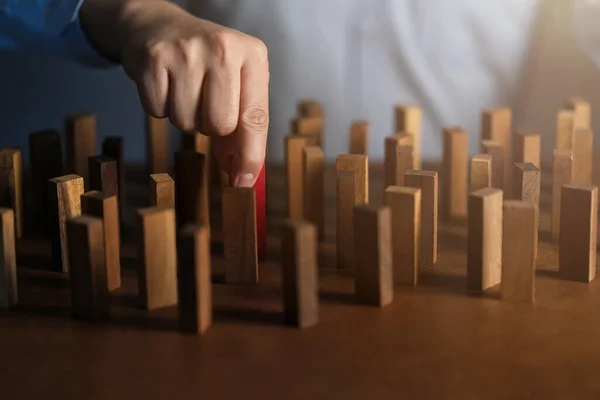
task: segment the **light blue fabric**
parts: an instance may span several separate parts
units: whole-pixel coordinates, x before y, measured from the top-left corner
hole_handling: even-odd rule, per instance
[[[42,54],[73,61],[87,66],[102,68],[116,65],[100,55],[86,37],[82,29],[78,16],[80,6],[84,0],[0,0],[0,50],[19,51]]]

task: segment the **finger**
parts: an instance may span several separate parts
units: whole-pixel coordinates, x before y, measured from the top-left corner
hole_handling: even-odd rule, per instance
[[[241,63],[234,64],[211,69],[205,77],[202,92],[202,103],[198,114],[199,116],[198,126],[201,131],[211,136],[225,136],[234,132],[238,124],[240,101],[240,75]]]
[[[169,71],[169,100],[168,107],[169,117],[172,123],[179,129],[184,132],[192,132],[196,130],[196,112],[198,108],[203,81],[204,71],[200,65],[195,68],[177,65]]]
[[[138,75],[139,77],[136,82],[139,97],[145,112],[154,117],[161,118],[166,117],[168,113],[167,106],[167,102],[169,79],[167,70],[161,66],[150,64],[141,69]]]

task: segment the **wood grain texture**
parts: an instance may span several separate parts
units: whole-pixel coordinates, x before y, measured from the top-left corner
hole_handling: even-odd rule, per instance
[[[255,284],[258,280],[258,272],[256,218],[255,193],[254,188],[236,187],[229,187],[223,189],[222,204],[222,212],[224,247],[225,269],[225,283],[240,284]]]
[[[302,160],[304,147],[308,145],[307,137],[299,136],[289,136],[285,138],[285,147],[286,155],[285,159],[286,171],[287,203],[287,217],[293,219],[302,219],[304,216],[304,206],[303,201],[304,197],[303,190],[303,184],[304,180],[303,175]]]
[[[492,187],[503,190],[504,186],[504,151],[502,146],[499,142],[490,140],[483,140],[481,144],[481,149],[482,153],[490,155],[492,159]]]
[[[405,186],[421,189],[421,219],[420,242],[420,264],[426,266],[432,266],[437,263],[438,255],[438,171],[418,171],[415,170],[406,172],[405,177]]]
[[[565,108],[573,111],[575,119],[574,120],[575,125],[575,129],[587,129],[591,128],[591,107],[589,102],[584,99],[576,97],[573,97],[566,100],[565,104]]]
[[[397,176],[398,170],[397,162],[398,156],[399,146],[412,146],[413,142],[413,136],[406,134],[396,134],[385,138],[384,171],[384,190],[390,186],[398,185],[402,186],[403,177]],[[405,154],[404,150],[401,154]],[[404,168],[400,168],[402,171]]]
[[[96,118],[94,114],[85,112],[65,117],[66,163],[66,173],[78,175],[83,178],[85,187],[88,187],[89,172],[88,171],[88,159],[96,154]]]
[[[138,262],[138,286],[140,302],[142,307],[149,310],[176,305],[178,300],[177,285],[177,264],[175,218],[174,210],[170,208],[151,207],[139,209],[137,213],[137,240]]]
[[[467,258],[467,293],[481,294],[486,290],[500,283],[502,270],[502,222],[503,194],[501,190],[488,187],[472,192],[469,197],[468,239]]]
[[[319,117],[300,117],[291,121],[290,127],[292,135],[302,136],[306,138],[306,145],[311,146],[322,146],[323,123],[324,123],[323,119]]]
[[[563,186],[572,183],[572,172],[573,156],[571,150],[561,149],[554,149],[553,168],[552,199],[551,222],[551,238],[553,243],[558,244],[559,240],[560,228],[561,193]]]
[[[513,151],[513,162],[517,163],[518,162],[525,163],[530,162],[538,168],[540,168],[541,146],[541,139],[539,134],[530,132],[518,132],[514,134]]]
[[[119,215],[122,217],[124,215],[126,204],[125,172],[124,149],[123,137],[107,136],[103,142],[102,147],[102,155],[109,157],[117,162],[118,188]]]
[[[350,128],[349,153],[351,154],[368,155],[368,146],[370,131],[370,127],[369,122],[365,121],[356,121],[352,123]]]
[[[396,127],[396,132],[401,132],[409,134],[413,136],[413,166],[411,169],[417,170],[422,168],[422,151],[421,147],[422,137],[422,111],[420,107],[413,105],[398,105],[395,107]]]
[[[286,324],[301,328],[305,328],[316,325],[319,320],[319,310],[317,252],[318,248],[316,226],[305,221],[293,220],[287,220],[282,223],[281,234],[281,259],[283,294],[283,305]]]
[[[593,132],[588,129],[575,129],[573,136],[573,142],[572,146],[573,156],[573,183],[590,184],[592,183],[593,160]]]
[[[103,220],[104,240],[104,244],[107,286],[109,291],[117,290],[121,285],[120,236],[121,236],[118,209],[118,199],[116,195],[110,195],[96,190],[84,193],[81,197],[81,202],[82,214],[99,218]]]
[[[317,101],[313,99],[307,99],[298,102],[297,110],[298,114],[302,117],[311,117],[324,118],[324,110],[321,104]]]
[[[70,219],[81,215],[81,196],[84,192],[84,182],[81,176],[71,174],[60,177],[51,179],[46,183],[49,187],[49,219],[51,234],[52,257],[54,270],[64,272],[69,272],[69,256],[66,226],[66,222]]]
[[[538,209],[536,204],[526,201],[506,200],[503,205],[502,274],[501,299],[508,301],[535,301],[535,270],[538,241],[537,231]]]
[[[167,173],[163,173],[161,174],[151,174],[150,179],[149,192],[150,206],[166,207],[175,209],[175,182]]]
[[[23,235],[24,227],[24,208],[23,185],[23,157],[21,149],[13,148],[5,148],[0,151],[0,169],[7,171],[8,170],[10,174],[9,180],[10,206],[14,211],[15,223],[15,233],[17,238],[19,238]]]
[[[303,190],[304,202],[304,216],[307,221],[313,223],[317,228],[319,240],[323,240],[325,233],[325,209],[324,180],[325,168],[324,153],[320,147],[312,146],[303,148],[303,172],[304,186]]]
[[[392,240],[393,274],[395,283],[400,284],[416,286],[418,282],[420,243],[421,221],[421,189],[395,186],[391,186],[386,189],[385,196],[385,205],[391,208]]]
[[[148,115],[146,117],[146,159],[148,171],[149,174],[164,173],[169,173],[169,147],[168,126],[168,122],[166,118],[159,119]]]
[[[100,191],[108,195],[113,195],[118,197],[119,191],[118,180],[119,182],[117,161],[106,156],[99,155],[88,158],[89,182],[89,186],[90,190],[95,190]]]
[[[515,163],[513,166],[514,170],[513,179],[513,199],[532,202],[535,204],[539,205],[541,180],[540,170],[536,166],[531,163]]]
[[[96,320],[109,318],[110,310],[110,299],[107,284],[104,244],[104,232],[102,219],[86,215],[71,218],[66,224],[67,230],[69,263],[72,267],[70,271],[71,304],[73,316],[79,318]]]
[[[563,150],[571,150],[572,148],[573,135],[575,128],[575,113],[571,110],[560,110],[557,114],[556,144],[556,149]]]
[[[392,266],[392,252],[391,211],[389,207],[383,206],[364,205],[355,207],[354,220],[354,243],[362,243],[360,251],[355,252],[355,287],[356,299],[359,304],[381,307],[388,305],[393,301],[393,292],[394,286]]]
[[[206,166],[207,159],[205,155],[192,150],[182,150],[175,153],[175,186],[176,194],[175,198],[177,217],[177,226],[181,227],[187,224],[210,225],[209,207],[207,193],[208,183],[205,179],[204,169]]]
[[[445,218],[459,218],[466,217],[467,213],[467,193],[469,168],[468,151],[468,133],[459,128],[446,128],[444,131],[444,151],[443,158],[442,179],[443,196],[442,200],[443,212]]]
[[[470,192],[472,192],[492,186],[492,159],[491,155],[485,154],[477,154],[472,157],[470,172]]]
[[[485,110],[482,114],[482,139],[495,141],[501,144],[503,150],[504,160],[503,164],[504,168],[504,181],[503,186],[505,189],[510,187],[509,185],[512,169],[511,157],[512,145],[511,141],[512,123],[512,110],[506,106]]]
[[[562,187],[561,200],[559,254],[559,276],[563,279],[584,282],[591,282],[596,277],[596,270],[598,207],[598,187],[584,184],[567,184]]]
[[[16,254],[15,223],[14,210],[7,208],[0,208],[0,223],[2,224],[0,234],[0,309],[6,309],[18,304],[17,268]]]

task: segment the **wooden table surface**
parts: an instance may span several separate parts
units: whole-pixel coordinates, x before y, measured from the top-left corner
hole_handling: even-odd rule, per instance
[[[513,304],[500,301],[496,291],[482,298],[466,296],[466,233],[465,226],[441,224],[439,265],[422,271],[418,288],[396,288],[394,303],[383,309],[354,305],[352,277],[327,268],[334,265],[334,210],[328,208],[328,241],[321,246],[320,324],[304,331],[283,326],[276,220],[282,215],[284,202],[281,169],[269,171],[270,259],[260,265],[261,282],[253,288],[213,284],[215,323],[204,338],[178,333],[174,308],[148,313],[137,308],[134,249],[130,244],[123,249],[124,287],[113,296],[113,314],[109,322],[97,323],[75,320],[70,317],[67,277],[29,268],[44,264],[48,249],[44,244],[24,242],[20,244],[21,266],[19,277],[21,306],[0,314],[0,399],[167,399],[176,398],[227,399],[600,399],[600,296],[598,280],[586,284],[558,280],[556,250],[547,242],[549,186],[543,186],[539,254],[535,304]],[[372,203],[381,201],[380,169],[372,168]],[[328,204],[333,204],[333,174],[327,176]],[[212,257],[217,281],[222,267],[220,257]],[[131,185],[130,199],[145,193],[143,186],[136,188]]]

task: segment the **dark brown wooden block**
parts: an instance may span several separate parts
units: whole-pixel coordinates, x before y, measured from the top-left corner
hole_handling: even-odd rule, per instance
[[[15,225],[15,233],[17,238],[21,237],[23,233],[24,225],[23,219],[24,215],[23,184],[23,157],[21,149],[11,148],[5,148],[0,151],[0,168],[3,172],[10,171],[9,181],[8,179],[10,198],[10,208],[14,209]]]
[[[66,145],[67,173],[79,175],[83,178],[85,187],[88,187],[88,180],[89,176],[88,167],[88,159],[96,154],[96,118],[94,114],[90,113],[82,113],[66,117],[65,119],[65,135]]]
[[[206,165],[206,156],[193,150],[183,150],[175,153],[175,178],[177,222],[178,226],[183,226],[187,224],[209,225],[209,205],[204,192],[206,191],[208,182],[204,179],[204,169]]]
[[[146,146],[147,166],[149,174],[164,173],[169,173],[169,153],[168,122],[166,118],[160,119],[147,115],[146,118]]]
[[[89,158],[88,162],[89,176],[90,181],[89,186],[90,190],[95,190],[100,191],[108,195],[113,195],[118,196],[119,191],[118,184],[118,169],[116,160],[110,158],[105,156],[94,156]]]
[[[15,246],[15,221],[13,209],[4,208],[0,208],[0,223],[2,224],[0,232],[0,309],[4,309],[9,308],[17,304],[18,300],[17,277],[16,249]]]
[[[109,157],[117,162],[118,188],[119,214],[122,218],[124,214],[126,193],[125,180],[124,146],[122,137],[112,136],[107,136],[102,145],[102,155]]]

